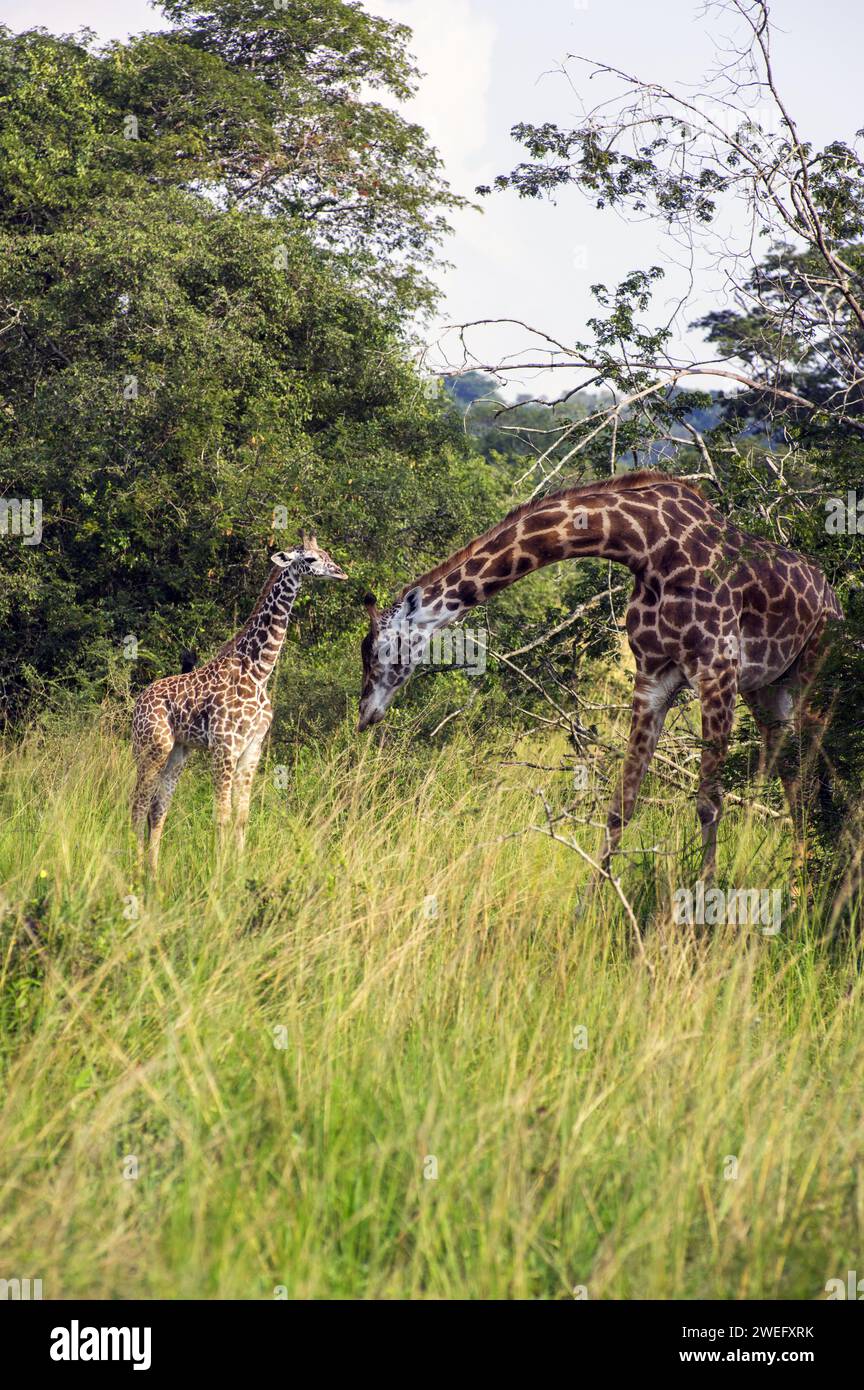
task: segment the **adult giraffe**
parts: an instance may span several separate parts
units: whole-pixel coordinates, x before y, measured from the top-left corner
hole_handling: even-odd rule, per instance
[[[821,571],[797,553],[739,531],[689,481],[652,471],[638,471],[568,489],[527,503],[412,584],[383,613],[367,595],[370,628],[362,643],[363,678],[358,729],[381,721],[398,688],[411,676],[430,634],[530,572],[561,559],[596,556],[627,565],[636,579],[625,622],[637,669],[630,733],[621,776],[609,809],[603,867],[619,844],[675,694],[687,684],[698,693],[702,713],[702,757],[696,804],[703,840],[703,874],[710,878],[715,866],[717,829],[722,810],[721,771],[728,747],[737,692],[747,701],[763,736],[763,765],[773,771],[787,728],[807,718],[805,696],[817,669],[824,629],[829,619],[843,619],[839,602]],[[795,767],[780,768],[792,814],[799,857],[803,852],[805,799]]]

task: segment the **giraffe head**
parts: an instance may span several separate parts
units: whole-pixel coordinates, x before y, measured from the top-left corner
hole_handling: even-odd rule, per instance
[[[424,654],[428,639],[423,623],[422,594],[418,586],[404,594],[388,609],[380,611],[373,596],[368,594],[363,601],[369,617],[369,628],[361,644],[363,675],[359,712],[358,732],[382,720],[398,689],[407,681]]]
[[[282,570],[294,566],[302,573],[306,573],[318,577],[346,580],[348,576],[318,544],[315,534],[308,535],[304,533],[299,545],[292,550],[276,552],[270,556],[271,562]]]

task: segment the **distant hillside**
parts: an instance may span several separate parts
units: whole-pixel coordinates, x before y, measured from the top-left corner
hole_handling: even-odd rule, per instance
[[[527,395],[507,403],[494,376],[479,371],[443,378],[444,388],[463,417],[464,427],[485,457],[491,461],[527,459],[549,447],[552,430],[592,414],[609,402],[609,397],[597,392],[580,392],[564,405],[551,404]],[[712,403],[688,410],[683,419],[703,435],[721,423],[726,394],[717,391],[704,393]],[[634,466],[650,466],[670,458],[677,452],[674,444],[663,439],[629,454]],[[675,424],[669,432],[683,443],[692,443],[692,437],[683,424]],[[687,393],[674,388],[669,393],[670,400]],[[553,449],[549,460],[554,462],[560,451]]]

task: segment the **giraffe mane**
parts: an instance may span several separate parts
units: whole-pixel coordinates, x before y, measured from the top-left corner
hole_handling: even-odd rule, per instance
[[[238,640],[258,616],[267,596],[282,572],[281,568],[277,564],[272,564],[264,584],[258,595],[251,613],[244,624],[227,641],[223,643],[210,659],[216,660],[230,654],[235,648]]]
[[[586,482],[535,498],[514,508],[480,536],[476,537],[430,570],[404,586],[396,598],[397,603],[413,588],[423,586],[441,577],[470,558],[479,540],[489,540],[508,526],[543,507],[604,491],[636,491],[659,482],[678,485],[707,501],[701,487],[684,477],[679,477],[656,470],[644,469]]]

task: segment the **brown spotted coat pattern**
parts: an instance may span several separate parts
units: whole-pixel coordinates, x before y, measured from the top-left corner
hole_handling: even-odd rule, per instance
[[[715,863],[717,827],[722,807],[721,770],[727,753],[737,694],[747,702],[762,732],[765,767],[773,770],[787,730],[809,720],[805,697],[816,670],[826,624],[843,618],[839,603],[822,572],[798,553],[738,530],[688,481],[649,471],[640,471],[540,498],[521,507],[403,591],[392,606],[381,613],[369,598],[370,627],[362,647],[364,669],[359,728],[381,720],[395,693],[411,673],[411,665],[384,658],[388,636],[397,625],[429,635],[525,575],[555,561],[596,555],[628,566],[635,580],[625,624],[637,669],[629,739],[620,780],[608,812],[604,865],[618,845],[676,692],[689,685],[698,695],[702,714],[702,756],[696,803],[703,839],[703,872],[710,877]],[[797,773],[788,770],[783,776],[801,852],[805,810]]]
[[[266,687],[283,645],[295,598],[304,574],[341,579],[347,577],[311,536],[297,550],[273,554],[270,574],[247,622],[206,664],[181,674],[158,679],[139,695],[133,712],[132,737],[137,776],[132,802],[132,820],[142,848],[149,834],[149,863],[156,870],[163,827],[183,767],[191,751],[201,749],[210,752],[214,773],[217,823],[221,843],[233,812],[238,849],[243,848],[253,779],[274,714]]]

